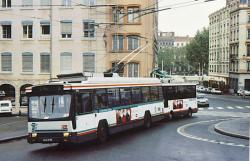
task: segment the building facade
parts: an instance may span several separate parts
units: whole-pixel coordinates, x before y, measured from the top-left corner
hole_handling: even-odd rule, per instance
[[[230,46],[230,85],[231,92],[235,92],[239,89],[243,89],[250,90],[250,1],[248,0],[232,0],[228,2],[228,4],[230,8],[230,38],[229,42]]]
[[[158,6],[157,1],[153,0],[113,0],[109,0],[110,4],[114,4],[114,6],[110,7],[109,16],[109,20],[110,24],[107,29],[108,30],[105,34],[107,37],[107,47],[108,59],[106,66],[112,69],[120,61],[119,70],[120,75],[131,77],[148,77],[152,71],[157,65],[157,36],[158,20],[158,16],[157,12],[153,14],[149,12],[153,10],[157,10]]]
[[[184,47],[188,44],[193,40],[193,37],[185,36],[175,36],[175,32],[160,32],[158,35],[158,43],[160,50],[161,48],[170,47],[177,47],[179,48]]]
[[[222,81],[226,84],[228,85],[229,83],[229,41],[230,21],[230,10],[228,6],[227,6],[209,15],[209,69],[208,73],[211,78],[212,79],[218,82]]]
[[[157,22],[157,18],[156,14],[149,14],[142,17],[137,22],[138,10],[148,7],[154,7],[155,1],[151,0],[135,1],[101,0],[77,0],[73,1],[69,0],[27,0],[23,1],[17,0],[0,0],[0,91],[5,91],[5,96],[1,99],[11,99],[15,104],[17,112],[20,106],[27,106],[27,98],[24,91],[26,87],[47,82],[50,79],[56,78],[56,75],[61,74],[81,72],[93,72],[100,73],[106,71],[111,68],[113,64],[119,61],[138,47],[142,45],[144,49],[138,54],[124,62],[124,71],[123,76],[127,76],[136,77],[140,76],[147,77],[153,69],[155,53],[154,50],[154,42],[156,38],[154,31]],[[116,24],[114,21],[120,21]]]

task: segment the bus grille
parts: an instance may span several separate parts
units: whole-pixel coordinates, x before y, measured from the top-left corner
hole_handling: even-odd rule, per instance
[[[63,137],[63,133],[38,133],[37,136],[40,137]]]

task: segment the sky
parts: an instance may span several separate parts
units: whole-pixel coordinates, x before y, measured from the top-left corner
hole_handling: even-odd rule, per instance
[[[159,31],[164,32],[175,32],[176,37],[177,36],[184,36],[188,35],[191,36],[195,36],[195,35],[198,30],[202,30],[203,27],[208,27],[209,23],[209,21],[208,16],[212,13],[220,9],[221,8],[225,7],[226,3],[226,0],[217,0],[209,2],[188,6],[176,8],[179,7],[176,5],[171,7],[172,9],[164,11],[159,12]],[[187,3],[195,0],[158,0],[159,2],[159,9],[169,7],[169,6],[177,3],[181,3],[181,6],[185,5],[189,5],[192,3]],[[204,2],[204,0],[199,0],[200,2]]]

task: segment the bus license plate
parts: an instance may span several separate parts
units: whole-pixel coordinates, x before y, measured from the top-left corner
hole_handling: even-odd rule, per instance
[[[54,140],[51,138],[46,138],[42,140],[45,142],[52,142]]]

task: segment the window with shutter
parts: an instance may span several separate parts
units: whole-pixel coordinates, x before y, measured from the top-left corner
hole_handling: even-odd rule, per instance
[[[33,54],[31,53],[23,53],[22,56],[22,72],[33,72]]]
[[[40,58],[40,72],[43,73],[50,73],[50,54],[48,53],[41,53]]]
[[[72,71],[72,54],[70,53],[65,52],[67,53],[61,53],[60,64],[61,73],[71,73]]]
[[[1,71],[5,72],[9,72],[12,71],[12,54],[10,53],[2,53],[1,56]]]
[[[71,38],[72,34],[72,21],[70,21],[64,20],[66,21],[61,21],[61,34],[62,38]]]
[[[95,71],[95,54],[93,53],[83,53],[83,72],[90,72],[94,73]]]

